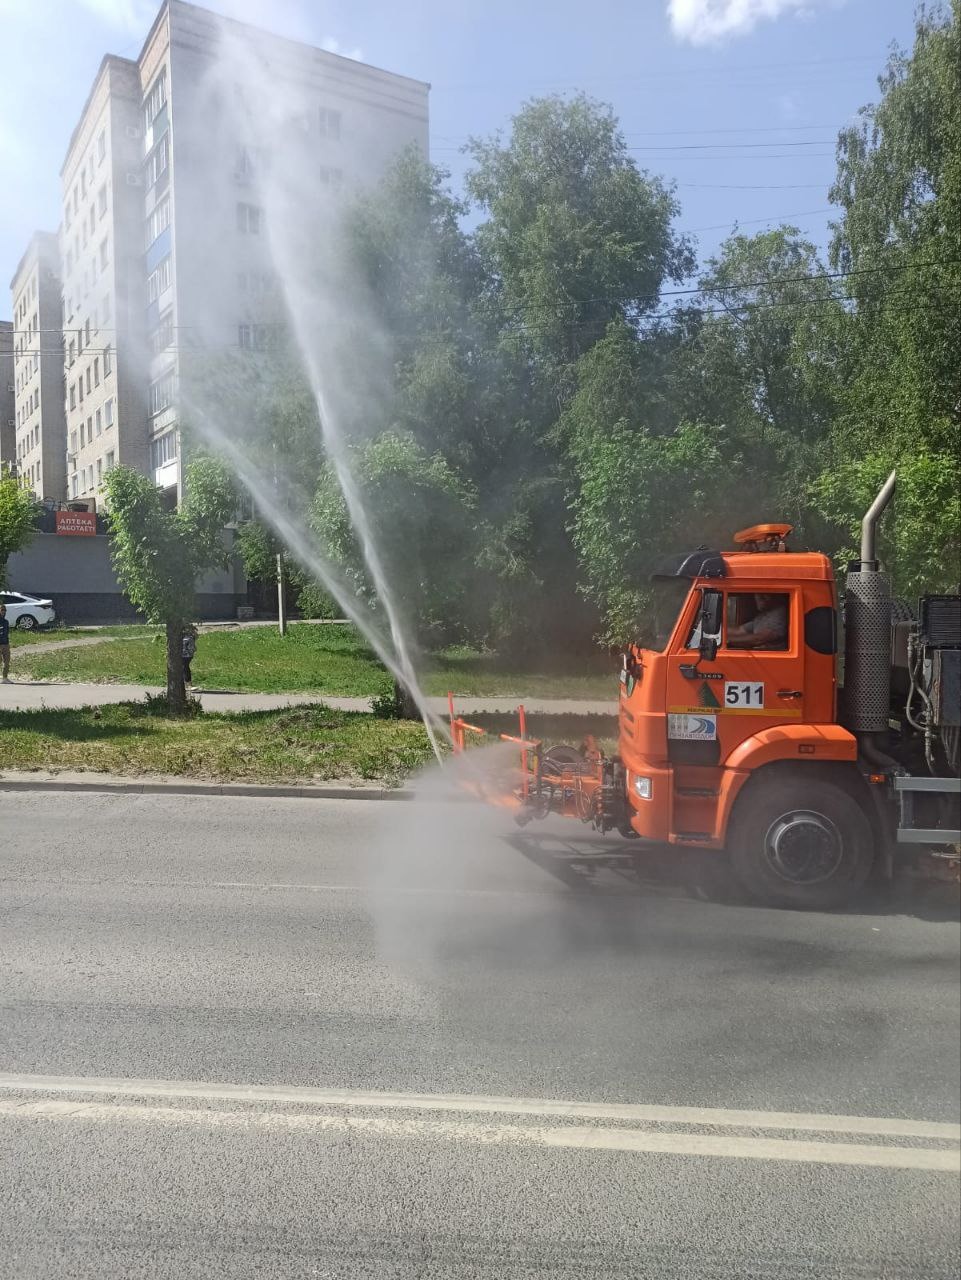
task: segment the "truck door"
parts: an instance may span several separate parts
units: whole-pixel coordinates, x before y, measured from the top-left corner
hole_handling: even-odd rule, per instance
[[[765,729],[781,723],[801,722],[805,714],[804,656],[798,593],[796,589],[763,592],[739,589],[733,586],[725,592],[723,636],[715,664],[724,676],[717,683],[723,694],[721,717],[722,762],[744,740]]]
[[[702,629],[699,612],[692,612],[687,641],[670,659],[667,692],[669,758],[676,764],[721,765],[739,744],[762,729],[781,723],[801,722],[805,714],[804,662],[797,592],[792,589],[763,593],[731,584],[723,589],[702,588],[701,610],[716,617],[717,652],[709,659],[700,652]]]

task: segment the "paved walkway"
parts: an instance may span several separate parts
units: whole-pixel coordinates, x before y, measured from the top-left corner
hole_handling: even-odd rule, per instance
[[[161,693],[162,688],[129,684],[32,681],[13,677],[10,684],[0,685],[0,710],[60,709],[143,700],[148,693]],[[199,694],[204,709],[210,711],[233,711],[266,710],[322,702],[338,710],[370,712],[370,698],[328,696],[318,691],[269,694],[200,689]],[[551,699],[540,697],[474,697],[463,695],[455,700],[458,713],[467,715],[478,712],[514,712],[521,702],[531,714],[595,714],[616,716],[618,703],[614,700]],[[428,700],[431,709],[442,715],[448,714],[446,697],[433,697]]]

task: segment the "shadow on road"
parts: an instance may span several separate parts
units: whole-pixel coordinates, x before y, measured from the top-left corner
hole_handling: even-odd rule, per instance
[[[724,856],[712,851],[648,845],[601,836],[572,836],[524,832],[504,837],[506,843],[531,862],[574,891],[596,897],[649,897],[652,893],[670,897],[684,897],[726,905],[762,909],[743,890],[728,869]],[[907,916],[933,922],[958,921],[961,911],[957,884],[925,881],[904,874],[892,882],[871,881],[858,898],[832,914],[871,916]]]

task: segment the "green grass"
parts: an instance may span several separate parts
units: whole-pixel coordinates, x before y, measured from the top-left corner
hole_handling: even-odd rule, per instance
[[[202,688],[265,692],[314,691],[343,696],[371,696],[386,689],[386,673],[352,627],[293,625],[284,639],[272,627],[201,633],[192,670],[195,684]],[[26,656],[18,661],[17,672],[40,678],[84,682],[113,682],[156,685],[165,684],[165,650],[162,632],[149,635],[138,634],[132,639]]]
[[[11,647],[22,647],[40,644],[47,644],[65,640],[93,638],[100,636],[129,636],[153,634],[157,628],[145,625],[111,626],[84,628],[55,626],[51,628],[24,631],[11,627],[10,632]]]
[[[284,639],[270,626],[200,634],[192,672],[198,687],[268,693],[315,692],[338,696],[370,697],[383,691],[389,683],[387,673],[353,627],[293,624]],[[430,655],[423,665],[426,692],[443,696],[450,690],[457,695],[616,699],[617,693],[616,664],[603,653],[562,663],[545,650],[545,670],[527,670],[504,661],[495,654],[464,648],[452,648]],[[159,686],[165,682],[165,656],[162,632],[149,627],[103,628],[98,634],[122,636],[122,641],[17,657],[16,673],[44,679],[84,682],[117,682]],[[65,632],[47,633],[48,639],[67,637]]]
[[[497,654],[456,646],[431,655],[424,673],[424,685],[428,694],[443,695],[450,691],[456,695],[493,696],[528,696],[616,700],[618,692],[616,663],[606,655],[601,654],[562,663],[545,651],[543,670],[526,670],[500,658]]]
[[[422,725],[405,721],[381,721],[368,714],[340,712],[318,705],[268,712],[204,715],[180,721],[149,713],[145,704],[128,703],[94,708],[0,713],[4,768],[20,770],[92,770],[124,775],[166,774],[219,781],[286,782],[354,778],[396,784],[433,757]]]

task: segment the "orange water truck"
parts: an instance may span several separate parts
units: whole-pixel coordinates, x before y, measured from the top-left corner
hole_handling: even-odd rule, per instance
[[[660,564],[653,580],[654,606],[650,640],[627,647],[620,675],[618,754],[605,758],[594,743],[544,749],[522,719],[515,742],[521,765],[505,797],[520,824],[556,813],[656,845],[708,849],[727,856],[738,879],[752,896],[769,904],[820,908],[841,904],[876,870],[887,877],[919,851],[955,867],[961,838],[961,595],[925,595],[915,609],[895,599],[876,554],[876,526],[896,487],[893,472],[863,519],[860,557],[849,566],[840,608],[832,562],[822,553],[791,550],[789,524],[761,524],[735,534],[733,551],[698,548]],[[450,706],[455,751],[463,748],[472,729]]]

